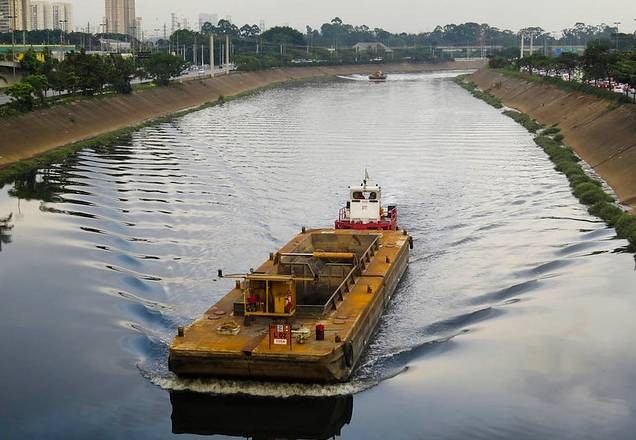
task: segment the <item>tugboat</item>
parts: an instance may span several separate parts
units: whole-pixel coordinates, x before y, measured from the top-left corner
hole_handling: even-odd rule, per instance
[[[177,335],[170,345],[169,369],[180,376],[210,376],[226,378],[279,380],[298,382],[342,382],[350,378],[383,312],[407,267],[413,238],[397,226],[397,207],[382,208],[380,202],[381,186],[369,183],[367,173],[361,185],[350,188],[350,200],[340,213],[334,229],[305,229],[276,252],[272,252],[261,266],[244,274],[225,275],[219,270],[218,279],[230,278],[235,280],[234,288],[199,318],[187,327],[179,327]]]
[[[369,75],[368,79],[372,82],[381,82],[386,81],[387,77],[387,75],[380,70],[377,71]]]
[[[381,187],[369,182],[368,172],[365,169],[365,176],[363,181],[360,186],[350,187],[350,198],[345,207],[340,210],[338,219],[335,223],[335,229],[376,230],[397,230],[397,208],[394,204],[386,207],[381,206]]]

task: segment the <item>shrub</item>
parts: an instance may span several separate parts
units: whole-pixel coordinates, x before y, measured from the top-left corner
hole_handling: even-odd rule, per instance
[[[628,238],[629,241],[632,247],[632,248],[636,247],[636,232],[634,233],[632,233]]]
[[[609,202],[614,200],[609,194],[605,193],[601,188],[595,187],[595,189],[591,189],[583,193],[579,196],[579,200],[584,204],[591,205],[601,201]]]
[[[623,213],[617,220],[614,226],[618,235],[619,236],[625,238],[631,237],[632,235],[636,234],[636,217],[626,213]]]
[[[462,87],[467,90],[475,97],[484,101],[490,105],[496,108],[501,108],[504,106],[498,98],[487,91],[482,91],[478,89],[477,85],[471,82],[464,81],[465,76],[460,76],[455,78],[455,82]]]
[[[576,186],[575,185],[574,192],[573,190],[575,196],[579,197],[584,193],[591,190],[596,190],[601,189],[596,185],[586,182],[587,183],[582,183]]]
[[[611,203],[602,201],[594,204],[588,210],[589,213],[598,217],[604,220],[608,225],[613,226],[615,225],[617,220],[624,214],[623,210],[617,206]]]
[[[585,174],[581,167],[577,163],[567,160],[562,159],[557,162],[556,163],[555,169],[565,174],[569,178],[579,175],[584,176]]]
[[[560,132],[560,128],[559,128],[555,126],[552,126],[548,128],[544,130],[543,130],[541,134],[544,135],[548,136],[549,135],[554,135]]]
[[[19,82],[14,84],[6,89],[5,93],[12,98],[12,105],[14,105],[17,110],[26,112],[32,110],[34,106],[35,101],[34,100],[33,94],[35,90],[31,84],[24,82]]]
[[[599,186],[597,187],[602,187],[602,183],[598,181],[589,177],[589,176],[585,174],[580,174],[582,175],[577,175],[569,176],[570,186],[573,188],[582,183],[589,183]]]
[[[518,123],[522,125],[529,131],[533,133],[536,132],[544,126],[533,119],[529,116],[523,113],[515,111],[508,110],[503,112],[505,115],[510,117]]]

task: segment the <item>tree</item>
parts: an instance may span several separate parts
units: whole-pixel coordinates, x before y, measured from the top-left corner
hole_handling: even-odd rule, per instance
[[[155,53],[145,61],[144,67],[147,74],[159,85],[168,85],[170,78],[180,75],[187,64],[182,58],[168,54],[162,53]]]
[[[631,51],[633,52],[623,54],[620,58],[612,73],[615,79],[620,82],[628,84],[631,89],[636,89],[636,51]],[[636,92],[634,95],[634,99],[636,102]],[[630,92],[626,91],[626,95]]]
[[[617,60],[616,54],[611,52],[611,43],[607,40],[594,40],[588,44],[588,45],[583,56],[583,68],[586,79],[594,80],[595,81],[609,79],[610,77],[610,73]]]
[[[62,63],[64,70],[75,75],[79,80],[77,84],[77,88],[81,89],[84,95],[92,95],[98,92],[101,92],[104,86],[107,82],[107,71],[106,64],[103,57],[96,55],[88,55],[83,48],[80,52],[72,52],[66,55],[65,59]]]
[[[43,63],[37,59],[37,55],[33,48],[29,48],[24,54],[23,58],[20,61],[20,67],[25,70],[31,73],[36,73],[34,74],[40,73],[41,66]]]
[[[11,103],[14,105],[17,110],[26,112],[32,110],[34,106],[34,99],[33,95],[34,91],[33,87],[29,83],[23,82],[18,82],[9,87],[5,91],[6,95],[10,96],[12,99]]]
[[[306,43],[304,35],[295,29],[288,26],[277,26],[269,29],[261,34],[263,40],[271,43],[304,46]]]
[[[46,76],[41,74],[33,74],[27,76],[23,81],[28,84],[33,88],[33,93],[37,96],[39,100],[41,105],[45,104],[46,95],[49,88],[49,84],[48,80]]]
[[[559,69],[567,72],[569,81],[572,81],[572,77],[574,72],[578,69],[581,63],[581,58],[578,54],[570,52],[563,52],[558,58],[556,62]]]
[[[135,77],[136,71],[134,60],[130,58],[124,58],[120,55],[116,54],[111,54],[107,59],[106,68],[108,81],[112,86],[114,90],[118,93],[128,94],[132,93],[132,89],[131,80]]]

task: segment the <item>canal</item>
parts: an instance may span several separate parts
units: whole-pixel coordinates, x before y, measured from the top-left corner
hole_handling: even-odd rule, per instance
[[[414,438],[631,439],[636,426],[636,307],[634,258],[610,228],[589,215],[526,130],[454,84],[448,73],[392,75],[386,83],[372,84],[356,76],[279,87],[141,130],[117,145],[83,151],[61,163],[25,175],[0,190],[0,375],[0,438],[168,438],[177,433],[266,438]],[[178,379],[167,370],[167,347],[178,326],[190,322],[226,293],[232,283],[215,278],[218,268],[237,273],[257,265],[304,226],[330,226],[347,194],[347,186],[358,183],[365,169],[383,188],[387,202],[399,205],[400,222],[416,239],[409,268],[381,322],[380,327],[351,383],[328,386]]]

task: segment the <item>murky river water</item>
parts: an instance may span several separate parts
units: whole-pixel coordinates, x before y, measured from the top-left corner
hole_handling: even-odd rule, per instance
[[[340,433],[345,438],[559,438],[568,439],[631,438],[636,428],[636,279],[633,255],[624,252],[625,242],[614,238],[614,231],[587,214],[570,193],[567,184],[524,129],[455,85],[448,74],[394,75],[386,84],[370,84],[357,77],[278,88],[139,131],[120,145],[84,151],[62,163],[24,177],[0,190],[0,378],[0,438],[167,438],[178,432],[243,436],[323,438]],[[330,226],[346,196],[346,186],[357,182],[366,166],[400,210],[401,222],[416,238],[411,264],[354,379],[347,385],[327,386],[177,380],[167,370],[167,346],[176,328],[201,314],[231,286],[216,279],[216,268],[239,272],[256,265],[304,226]]]

